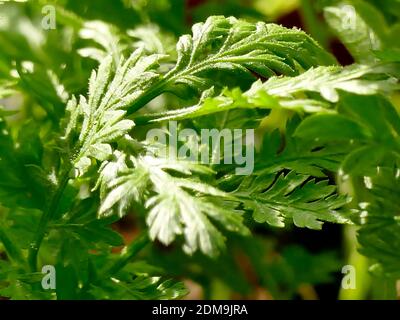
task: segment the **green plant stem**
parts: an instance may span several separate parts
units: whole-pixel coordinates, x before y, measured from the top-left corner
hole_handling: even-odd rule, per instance
[[[4,246],[6,252],[10,260],[11,260],[16,263],[21,264],[22,264],[24,260],[21,252],[18,247],[14,245],[14,244],[8,236],[3,228],[0,225],[0,242],[2,242]]]
[[[150,240],[146,232],[137,238],[130,244],[128,246],[124,247],[120,255],[110,268],[108,268],[104,274],[104,276],[111,276],[115,274],[125,267],[132,259],[134,257],[150,242]]]
[[[57,210],[60,200],[69,180],[69,167],[61,177],[60,183],[57,189],[54,193],[50,201],[49,205],[45,211],[42,216],[34,239],[30,246],[28,253],[28,263],[31,271],[36,273],[37,269],[37,261],[38,253],[47,229],[48,224],[53,218]]]
[[[356,281],[356,289],[346,289],[341,287],[338,298],[341,300],[362,300],[367,298],[371,288],[371,279],[368,272],[369,264],[368,258],[360,254],[358,250],[359,245],[357,239],[357,226],[345,226],[343,230],[343,239],[346,258],[346,264],[353,266],[356,271],[355,279]],[[352,203],[355,207],[358,203],[362,202],[365,197],[364,192],[364,187],[357,178],[353,178],[344,182],[338,179],[339,187],[343,193],[350,194],[353,198]]]
[[[344,236],[345,248],[347,255],[347,264],[355,267],[356,273],[356,289],[347,289],[341,288],[339,294],[339,300],[363,300],[367,298],[370,290],[370,286],[371,280],[368,271],[369,264],[368,259],[359,253],[358,254],[357,248],[358,244],[356,236],[357,227],[353,226],[345,226],[344,231]]]
[[[176,80],[186,75],[195,74],[201,71],[209,64],[214,63],[223,62],[226,60],[221,60],[218,58],[214,58],[210,59],[207,59],[199,63],[184,70],[176,70],[175,68],[169,71],[158,83],[153,86],[144,94],[135,101],[127,110],[127,114],[128,116],[132,114],[143,107],[148,103],[161,94],[166,91],[168,91],[168,86],[175,83]],[[224,53],[223,55],[231,54],[235,52],[233,49]]]
[[[148,103],[158,96],[162,93],[163,93],[169,81],[167,78],[164,78],[154,86],[153,86],[143,95],[136,100],[127,110],[127,115],[130,115],[143,107]]]

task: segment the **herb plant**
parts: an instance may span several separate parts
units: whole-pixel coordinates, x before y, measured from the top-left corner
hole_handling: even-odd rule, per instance
[[[256,5],[243,11],[237,1],[226,1],[232,11],[245,14],[246,18],[233,18],[229,12],[210,11],[216,15],[203,17],[214,1],[193,10],[192,16],[197,22],[187,31],[182,1],[65,1],[36,1],[18,2],[6,1],[0,4],[0,78],[0,246],[0,297],[15,299],[175,299],[184,297],[200,285],[204,298],[260,297],[253,292],[261,288],[264,298],[288,299],[300,294],[306,299],[303,288],[333,281],[344,265],[355,265],[359,283],[352,295],[341,289],[341,298],[395,298],[396,283],[400,277],[400,118],[398,108],[400,45],[398,35],[400,1],[393,0],[393,6],[383,6],[377,1],[301,1],[298,8],[303,15],[305,27],[319,42],[302,30],[259,21],[266,20],[262,9]],[[199,142],[202,129],[255,129],[256,146],[253,171],[246,175],[236,175],[234,164],[221,164],[210,151],[208,164],[165,155],[165,145],[145,137],[150,129],[168,130],[171,120],[181,129],[193,129]],[[285,235],[323,229],[324,224],[342,224],[348,253],[342,257],[332,251],[312,253],[299,244],[284,245]],[[346,47],[354,62],[343,67],[330,52],[328,42],[336,36]],[[53,266],[56,273],[56,287],[43,287],[46,266]],[[368,275],[387,290],[366,286]],[[165,20],[166,8],[176,8],[169,21]],[[57,27],[45,29],[50,21],[53,13]],[[180,141],[189,151],[193,146],[190,141]],[[269,18],[280,16],[281,4]],[[347,237],[357,230],[357,240]]]

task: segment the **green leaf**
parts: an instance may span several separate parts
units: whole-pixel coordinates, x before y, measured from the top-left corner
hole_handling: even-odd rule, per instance
[[[192,31],[193,35],[187,35],[181,36],[177,44],[178,58],[175,67],[166,74],[160,82],[145,95],[130,106],[128,113],[132,113],[164,91],[170,91],[182,95],[182,89],[190,88],[201,92],[215,83],[215,72],[222,71],[240,74],[250,74],[254,73],[266,78],[279,74],[290,75],[295,75],[313,66],[335,64],[335,60],[311,38],[303,32],[297,29],[288,29],[275,24],[251,23],[231,17],[211,16],[203,23],[198,23],[193,26]]]
[[[389,74],[395,74],[399,68],[398,64],[390,64],[364,65],[353,65],[346,67],[335,67],[337,66],[311,68],[300,75],[292,77],[285,76],[281,77],[272,77],[263,83],[257,80],[246,93],[237,88],[231,90],[225,88],[220,95],[215,96],[213,90],[205,91],[200,101],[197,105],[181,109],[169,111],[161,114],[154,114],[137,117],[139,122],[147,121],[151,122],[188,119],[225,111],[236,109],[261,108],[272,109],[286,109],[300,112],[315,113],[333,112],[330,103],[338,103],[341,91],[362,95],[383,94],[392,92],[399,88],[398,80]],[[312,93],[318,93],[320,97],[311,96]],[[369,79],[370,76],[381,77]]]
[[[117,158],[115,162],[108,162],[101,170],[98,184],[101,190],[102,202],[99,214],[104,215],[112,213],[112,208],[116,206],[120,215],[124,215],[133,202],[146,200],[146,206],[149,210],[146,220],[149,227],[149,234],[152,240],[158,239],[161,243],[168,245],[172,243],[176,237],[181,235],[185,238],[184,249],[187,253],[192,253],[199,249],[204,253],[210,255],[216,255],[224,245],[224,237],[211,222],[211,219],[230,231],[245,234],[248,230],[243,226],[240,212],[235,210],[234,205],[229,206],[229,195],[207,184],[188,177],[180,178],[174,176],[170,171],[179,172],[188,176],[195,172],[210,172],[199,165],[184,161],[156,158],[149,156],[135,158],[130,157],[134,167],[128,167],[126,162],[128,158],[122,154],[116,154]]]
[[[389,64],[361,65],[354,64],[346,67],[322,67],[312,68],[297,77],[273,77],[263,84],[263,88],[270,95],[282,97],[286,95],[294,95],[303,92],[314,92],[319,93],[324,100],[335,103],[339,101],[339,90],[360,95],[371,95],[379,93],[391,93],[399,88],[398,80],[394,76],[399,69],[399,64]],[[375,75],[375,79],[371,77]]]
[[[295,133],[296,137],[312,139],[321,142],[325,142],[335,140],[339,141],[342,140],[349,140],[353,139],[366,140],[368,137],[368,132],[355,121],[341,115],[331,114],[333,115],[315,115],[307,118],[300,124]]]
[[[288,121],[284,133],[282,133],[277,129],[269,133],[265,134],[260,149],[260,153],[256,158],[254,175],[274,173],[287,169],[303,174],[321,178],[326,177],[326,171],[336,172],[339,168],[346,154],[354,148],[350,143],[343,143],[339,146],[335,143],[321,146],[320,142],[313,139],[310,141],[298,138],[294,134],[302,123],[298,117],[294,117]]]
[[[38,135],[37,128],[31,121],[22,126],[22,130],[16,140],[13,139],[9,128],[4,120],[0,118],[0,174],[1,178],[0,185],[0,203],[5,206],[16,207],[42,208],[46,200],[44,195],[51,184],[48,178],[43,174],[43,170],[38,169],[41,161],[42,151],[42,144]]]
[[[271,225],[277,227],[284,227],[286,219],[292,219],[294,224],[298,227],[305,227],[318,230],[322,228],[323,221],[339,223],[350,223],[349,217],[337,210],[343,207],[350,201],[346,196],[340,196],[335,193],[335,186],[329,185],[326,180],[316,182],[312,180],[308,180],[309,176],[297,174],[293,171],[285,175],[280,173],[276,178],[275,174],[262,175],[257,177],[247,177],[233,194],[243,202],[245,207],[253,212],[253,218],[260,223],[266,222]]]
[[[318,141],[322,145],[327,142],[332,143],[346,141],[346,140],[353,144],[354,148],[344,160],[343,167],[347,173],[360,174],[365,174],[379,165],[385,165],[399,161],[400,153],[400,143],[399,139],[400,131],[400,117],[397,111],[390,102],[383,98],[378,96],[352,96],[350,95],[345,97],[339,107],[340,114],[332,115],[315,115],[308,118],[303,121],[296,130],[295,135],[300,138]]]
[[[172,73],[178,72],[180,78],[176,77],[175,83],[184,83],[190,86],[197,87],[204,81],[200,75],[208,70],[217,69],[252,71],[266,77],[272,76],[277,72],[285,74],[295,74],[301,67],[305,69],[317,63],[332,63],[333,61],[313,40],[299,30],[285,28],[272,24],[258,23],[254,24],[239,20],[232,17],[215,16],[209,18],[203,23],[197,23],[192,28],[193,36],[186,35],[181,37],[177,45],[178,57],[177,64]]]
[[[400,220],[398,215],[400,208],[398,197],[400,190],[400,176],[398,168],[381,167],[376,170],[374,175],[364,178],[364,184],[367,191],[364,198],[365,202],[360,203],[361,211],[359,223],[361,227],[359,231],[359,241],[361,245],[361,253],[369,257],[375,262],[380,264],[371,267],[379,276],[383,273],[394,278],[399,278],[400,244]]]
[[[368,63],[379,60],[386,61],[399,61],[398,56],[398,51],[400,47],[400,43],[398,39],[398,33],[400,29],[400,25],[396,18],[393,22],[393,17],[387,17],[385,11],[395,10],[399,6],[393,2],[389,3],[369,3],[367,1],[355,0],[347,0],[341,2],[337,5],[324,8],[325,19],[338,37],[345,45],[357,62]],[[369,1],[374,2],[374,0]]]
[[[342,165],[342,170],[347,174],[351,174],[357,176],[362,176],[368,174],[369,170],[374,170],[377,163],[381,163],[384,158],[386,154],[385,148],[381,146],[371,145],[366,145],[368,146],[363,146],[355,150],[350,154],[346,157]]]
[[[52,222],[49,227],[58,232],[62,232],[68,235],[66,238],[75,239],[80,242],[80,246],[84,246],[86,249],[93,248],[99,249],[103,244],[110,246],[121,246],[124,242],[122,236],[111,228],[111,225],[116,219],[104,218],[98,218],[96,210],[97,203],[95,203],[89,199],[86,199],[72,208],[69,208],[69,212],[65,214],[59,219]]]
[[[99,161],[106,159],[111,153],[111,147],[107,143],[114,141],[126,134],[134,125],[133,120],[124,119],[125,113],[124,109],[158,78],[158,74],[153,71],[156,66],[160,56],[152,55],[146,57],[142,55],[142,50],[138,49],[126,60],[121,60],[113,73],[113,63],[111,57],[105,58],[100,65],[97,73],[93,72],[89,82],[89,90],[88,99],[81,96],[78,104],[74,97],[69,102],[67,108],[69,112],[64,138],[67,142],[70,155],[73,159],[75,166],[89,156],[100,157]],[[86,170],[87,166],[79,165],[82,169]]]
[[[379,11],[367,3],[358,1],[356,4],[352,3],[343,3],[337,6],[327,7],[324,10],[324,17],[331,27],[347,47],[358,62],[365,63],[375,61],[374,52],[380,49],[382,45],[381,33],[370,24],[371,21],[377,19],[376,23],[374,23],[374,26],[379,26],[379,28],[384,28],[385,22]],[[360,9],[369,11],[368,16],[373,18],[366,21],[364,19],[360,14]]]

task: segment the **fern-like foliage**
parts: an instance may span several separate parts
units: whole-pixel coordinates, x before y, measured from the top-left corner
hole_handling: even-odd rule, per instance
[[[256,23],[249,23],[232,17],[214,16],[209,18],[203,23],[195,24],[192,29],[193,35],[185,35],[180,38],[176,48],[178,56],[176,64],[148,94],[131,105],[128,112],[132,113],[159,94],[165,91],[171,91],[181,95],[183,90],[188,87],[200,91],[205,89],[215,82],[215,76],[211,73],[220,70],[249,73],[253,72],[264,77],[269,77],[276,74],[296,74],[318,64],[335,64],[334,59],[328,54],[311,38],[302,31],[295,29],[288,29],[274,24]],[[183,89],[179,85],[184,85]]]
[[[108,214],[113,207],[117,209],[120,215],[124,215],[132,205],[132,201],[141,202],[150,210],[145,222],[148,224],[150,237],[168,246],[179,235],[184,236],[184,248],[186,252],[192,253],[199,249],[204,253],[210,255],[216,255],[224,245],[224,238],[211,222],[210,219],[217,223],[227,230],[245,235],[248,231],[243,225],[240,211],[235,211],[235,205],[229,205],[230,196],[208,184],[191,177],[195,173],[209,174],[213,172],[203,166],[184,161],[159,158],[149,155],[141,156],[136,158],[119,153],[115,153],[115,161],[105,162],[100,172],[99,185],[101,190],[102,204],[100,208],[100,215]],[[175,177],[171,171],[186,175],[183,177]]]
[[[328,142],[349,141],[353,146],[353,150],[346,155],[341,165],[341,173],[344,178],[352,177],[356,181],[361,180],[363,181],[356,193],[359,197],[360,207],[360,218],[355,221],[361,225],[359,240],[362,246],[361,251],[382,264],[386,273],[395,276],[398,263],[395,252],[398,244],[398,223],[396,219],[398,203],[396,200],[390,201],[386,200],[398,194],[398,168],[400,160],[399,146],[400,124],[400,118],[398,112],[390,102],[381,97],[359,97],[349,96],[344,99],[340,108],[341,114],[335,115],[319,115],[319,125],[316,125],[314,116],[307,119],[296,129],[296,136],[314,138],[318,133],[318,138],[321,145]],[[341,131],[333,130],[335,126],[341,127]]]
[[[376,166],[387,163],[396,164],[399,160],[399,149],[400,119],[399,114],[391,103],[382,97],[373,97],[349,96],[344,98],[340,107],[341,114],[333,115],[321,115],[309,117],[298,127],[295,133],[297,136],[307,139],[318,139],[320,143],[338,141],[345,141],[353,143],[353,151],[348,154],[344,160],[342,167],[343,171],[348,174],[362,175],[366,175],[370,170],[374,171]],[[339,132],[335,129],[336,125],[343,129]],[[315,119],[319,118],[317,126]]]
[[[195,88],[203,88],[206,83],[201,74],[214,69],[240,70],[246,72],[254,72],[264,77],[269,77],[277,73],[292,75],[311,66],[322,63],[330,63],[334,61],[316,43],[304,33],[296,29],[291,30],[277,25],[261,23],[254,24],[238,20],[232,17],[227,18],[219,16],[209,18],[203,23],[195,24],[192,29],[193,35],[185,35],[180,38],[177,45],[178,59],[176,66],[171,72],[175,83],[184,83]]]
[[[349,7],[333,6],[325,10],[328,22],[360,64],[343,67],[313,39],[301,30],[262,22],[253,23],[232,17],[214,16],[192,26],[191,34],[182,35],[176,43],[170,32],[148,22],[151,13],[139,14],[136,9],[146,5],[124,2],[135,22],[131,25],[121,19],[87,20],[81,3],[66,0],[68,10],[56,5],[59,21],[58,29],[45,34],[34,27],[36,37],[28,38],[22,20],[8,19],[15,31],[0,25],[0,36],[4,49],[0,54],[0,105],[0,148],[0,297],[41,299],[177,299],[188,293],[182,283],[166,279],[174,277],[192,278],[210,287],[209,277],[221,279],[238,292],[250,291],[248,281],[236,261],[237,249],[251,262],[262,286],[271,286],[271,292],[283,295],[279,286],[288,286],[292,296],[304,282],[323,282],[333,270],[331,256],[313,257],[299,248],[286,251],[272,262],[264,256],[277,256],[273,247],[249,235],[256,222],[270,228],[290,225],[317,230],[322,228],[324,222],[360,225],[359,238],[363,253],[376,261],[385,275],[398,278],[398,187],[400,160],[400,118],[391,95],[398,90],[399,69],[394,26],[372,24],[366,17],[373,7],[354,2],[357,33],[344,28],[342,14]],[[212,161],[224,155],[209,149],[209,161],[202,164],[166,154],[173,144],[145,139],[149,129],[163,130],[168,137],[173,136],[164,125],[167,120],[176,120],[179,128],[191,129],[194,141],[177,141],[190,152],[196,141],[200,151],[207,147],[200,137],[202,129],[256,129],[254,170],[246,176],[236,175],[235,166]],[[48,292],[38,289],[40,265],[54,264],[57,270],[57,289]],[[132,241],[118,232],[118,221],[126,216],[133,219],[142,233]],[[364,183],[354,194],[361,204],[351,210],[350,196],[340,194],[342,180]],[[324,264],[322,275],[302,273],[292,260],[300,259],[307,265]],[[15,16],[38,11],[38,3],[26,2],[24,9],[5,5],[6,11]],[[299,274],[300,280],[287,285],[287,279],[274,281],[266,273],[276,274],[280,267],[288,274]],[[111,9],[124,4],[113,5],[101,0],[99,7]],[[16,99],[18,116],[10,106],[9,97]],[[155,266],[139,261],[132,263],[133,258],[149,259]],[[382,54],[392,40],[396,50]]]
[[[376,171],[375,175],[365,177],[363,182],[366,189],[368,190],[365,196],[365,201],[360,204],[361,210],[361,227],[359,231],[359,240],[362,247],[361,252],[372,259],[377,264],[372,267],[373,271],[380,276],[389,276],[395,279],[399,278],[399,263],[400,259],[399,255],[400,241],[399,230],[400,232],[399,211],[399,204],[397,197],[400,191],[400,180],[399,169],[387,167],[378,167]],[[389,196],[392,201],[388,201]]]
[[[112,149],[108,143],[113,141],[127,133],[134,125],[133,120],[123,119],[126,112],[123,110],[158,78],[158,74],[153,71],[160,57],[156,54],[148,57],[142,56],[142,50],[138,49],[126,61],[122,60],[113,73],[113,62],[111,57],[106,58],[101,64],[97,73],[93,72],[89,82],[89,88],[88,99],[81,96],[78,103],[74,97],[68,102],[67,109],[70,113],[64,139],[70,140],[70,153],[77,168],[81,170],[80,175],[90,164],[89,156],[102,161],[112,154]],[[76,131],[80,132],[78,137],[73,135]]]
[[[392,92],[399,88],[398,80],[393,76],[398,73],[399,65],[390,63],[375,65],[354,65],[347,67],[338,67],[334,66],[326,67],[311,68],[305,72],[295,77],[272,77],[263,83],[259,81],[254,82],[250,89],[243,93],[238,87],[232,90],[226,89],[219,95],[215,96],[213,88],[203,93],[203,97],[197,105],[181,109],[169,111],[159,114],[139,116],[138,121],[145,122],[155,122],[159,121],[188,119],[239,108],[247,109],[251,108],[284,109],[310,113],[324,113],[333,112],[331,104],[339,102],[339,91],[348,92],[363,95],[370,95],[380,93],[384,94]],[[373,80],[367,77],[375,76],[381,77]],[[312,93],[318,93],[320,96],[311,96]]]
[[[193,36],[182,36],[177,45],[178,59],[175,67],[163,76],[157,69],[161,55],[144,56],[139,48],[126,61],[121,60],[113,71],[113,61],[110,56],[100,63],[98,73],[94,72],[90,78],[88,98],[80,97],[79,102],[73,97],[68,104],[69,117],[64,139],[68,142],[68,156],[73,159],[74,166],[78,171],[78,176],[82,176],[92,164],[91,158],[102,162],[114,156],[115,160],[103,162],[98,183],[101,193],[102,204],[99,211],[100,215],[107,215],[115,206],[122,217],[133,201],[144,204],[149,210],[146,221],[149,226],[150,237],[168,245],[179,235],[184,236],[184,249],[191,254],[199,248],[206,254],[214,255],[223,247],[224,237],[209,220],[213,220],[228,230],[245,234],[247,230],[242,223],[240,213],[235,210],[239,202],[234,202],[226,208],[228,202],[236,199],[208,184],[202,183],[198,173],[204,173],[207,168],[160,157],[125,154],[124,150],[113,152],[110,142],[117,142],[134,127],[133,121],[124,119],[127,108],[130,113],[136,104],[142,105],[168,88],[181,84],[200,89],[206,86],[210,80],[208,72],[223,69],[258,73],[268,77],[277,73],[296,74],[320,61],[328,63],[334,61],[314,41],[301,31],[261,23],[253,24],[231,18],[211,17],[204,23],[193,26]],[[171,175],[171,171],[192,175],[192,169],[196,174],[193,179]]]
[[[308,180],[309,176],[291,172],[285,175],[281,174],[276,177],[275,174],[263,175],[246,179],[242,182],[238,189],[234,191],[235,196],[242,200],[246,209],[252,210],[254,220],[260,223],[266,222],[271,225],[277,227],[285,227],[285,220],[292,219],[294,223],[297,227],[306,227],[312,229],[322,229],[322,221],[328,221],[338,223],[349,223],[349,219],[335,210],[341,208],[350,201],[346,197],[338,196],[335,191],[335,186],[328,185],[328,181],[324,180],[317,182],[312,180]]]

